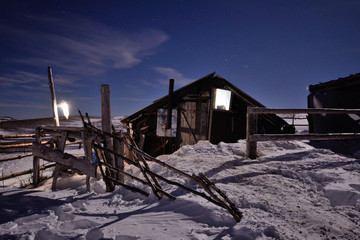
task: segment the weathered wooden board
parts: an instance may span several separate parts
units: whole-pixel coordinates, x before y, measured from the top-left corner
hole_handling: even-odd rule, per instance
[[[194,102],[186,102],[181,105],[182,112],[180,123],[180,134],[182,141],[181,146],[189,144],[194,144],[200,140],[206,140],[208,137],[208,107],[208,103]]]
[[[61,151],[44,146],[38,143],[34,143],[33,146],[33,156],[38,157],[48,161],[50,161],[62,164],[82,174],[85,174],[91,177],[96,177],[96,168],[97,166],[92,164],[92,163],[85,159],[81,159],[77,158],[74,156],[66,153],[62,153]]]

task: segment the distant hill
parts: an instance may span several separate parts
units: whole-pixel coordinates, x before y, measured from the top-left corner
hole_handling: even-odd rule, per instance
[[[10,132],[25,133],[34,133],[36,127],[41,125],[52,126],[56,125],[53,118],[44,118],[30,119],[16,120],[12,118],[4,117],[0,117],[0,129]],[[71,116],[67,121],[64,116],[59,118],[60,122],[60,126],[64,126],[81,127],[83,126],[80,116]],[[97,127],[101,128],[101,118],[97,116],[90,116],[91,120]],[[120,124],[119,117],[113,117],[113,123],[115,127]],[[2,119],[7,119],[6,121],[2,121]]]
[[[3,122],[17,120],[13,118],[8,116],[0,116],[0,122]]]

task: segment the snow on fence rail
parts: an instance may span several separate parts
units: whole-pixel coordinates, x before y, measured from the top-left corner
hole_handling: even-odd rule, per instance
[[[257,141],[279,141],[302,140],[339,140],[356,139],[360,139],[360,133],[334,133],[318,134],[314,133],[304,134],[258,134],[257,129],[258,115],[261,114],[326,114],[360,114],[360,109],[336,109],[332,108],[292,109],[277,109],[261,107],[248,107],[247,112],[247,121],[246,138],[247,142],[246,147],[246,157],[254,160],[257,156],[256,152],[257,148]]]

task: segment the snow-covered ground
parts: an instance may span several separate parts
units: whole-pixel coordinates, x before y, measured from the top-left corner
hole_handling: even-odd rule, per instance
[[[220,208],[200,197],[173,186],[164,185],[167,191],[178,198],[174,202],[165,198],[159,201],[152,193],[149,198],[119,187],[113,193],[105,193],[105,185],[102,180],[92,179],[91,185],[92,191],[88,193],[84,184],[84,176],[62,176],[58,183],[59,190],[50,192],[51,179],[36,189],[23,189],[5,184],[0,190],[0,239],[160,239],[321,239],[360,239],[360,160],[336,154],[326,149],[317,149],[301,141],[281,142],[268,142],[258,143],[259,159],[251,160],[245,158],[245,141],[241,139],[238,143],[213,145],[207,141],[201,141],[195,145],[183,147],[171,155],[162,155],[157,158],[188,173],[203,173],[216,183],[245,215],[239,224],[224,209]],[[167,170],[151,164],[152,170],[166,177],[194,186],[193,184]],[[133,184],[149,192],[149,188]],[[140,175],[135,169],[126,169]],[[10,168],[2,163],[0,168]],[[16,162],[21,165],[25,160]]]

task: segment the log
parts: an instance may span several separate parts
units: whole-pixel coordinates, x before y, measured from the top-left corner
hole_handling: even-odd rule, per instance
[[[14,144],[4,145],[0,145],[0,151],[4,149],[16,148],[20,148],[31,147],[32,145],[32,143],[22,143],[20,144]],[[47,141],[43,141],[42,144],[45,144],[46,142]]]
[[[0,135],[0,139],[7,139],[11,138],[9,139],[16,138],[34,138],[35,136],[35,134],[13,134],[9,135]]]
[[[28,154],[19,155],[11,157],[7,157],[7,158],[0,159],[0,162],[7,161],[8,161],[24,158],[30,156],[32,156],[32,153],[28,153]]]
[[[79,159],[70,154],[64,153],[56,149],[52,149],[37,143],[34,143],[33,148],[33,153],[35,157],[41,158],[48,161],[51,161],[62,164],[74,170],[79,172],[81,174],[85,174],[91,177],[96,177],[96,165],[94,165],[89,162],[85,159]]]
[[[8,175],[2,176],[0,177],[0,181],[6,180],[12,178],[17,177],[19,176],[33,173],[33,169],[29,169],[31,170],[22,171],[22,172],[13,173]],[[56,165],[54,164],[48,164],[50,165],[42,166],[38,169],[40,170],[44,170],[48,168],[54,167]]]

